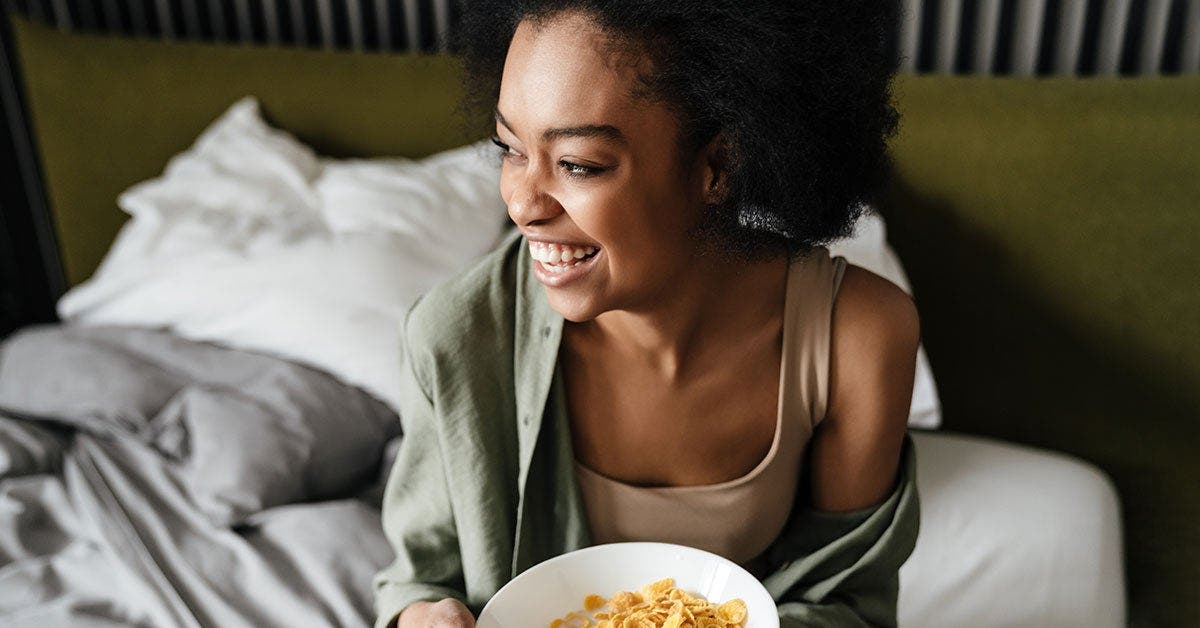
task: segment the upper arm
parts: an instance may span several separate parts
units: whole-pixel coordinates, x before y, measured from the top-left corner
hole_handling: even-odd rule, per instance
[[[832,315],[829,397],[825,417],[814,432],[809,455],[812,507],[821,511],[844,512],[868,508],[880,503],[894,490],[911,402],[921,327],[914,302],[908,294],[891,282],[863,268],[848,263],[839,288]]]

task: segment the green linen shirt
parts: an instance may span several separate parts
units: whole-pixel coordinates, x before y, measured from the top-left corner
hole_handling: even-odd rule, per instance
[[[592,544],[575,474],[566,405],[551,399],[564,318],[550,307],[542,286],[533,275],[528,247],[516,230],[502,244],[465,271],[429,290],[408,309],[402,325],[404,360],[400,414],[403,437],[387,481],[382,506],[382,527],[397,556],[373,578],[377,628],[387,628],[410,603],[455,597],[477,615],[492,595],[509,580],[537,563]],[[913,551],[920,526],[914,446],[906,433],[899,472],[891,495],[875,506],[848,513],[821,512],[810,508],[802,482],[785,528],[766,551],[768,568],[761,580],[777,604],[782,627],[895,626],[899,568]]]

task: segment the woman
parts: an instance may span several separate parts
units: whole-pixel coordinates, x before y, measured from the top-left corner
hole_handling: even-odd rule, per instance
[[[638,539],[680,542],[721,553],[751,569],[775,596],[784,625],[894,625],[898,568],[913,550],[918,526],[913,455],[906,431],[920,325],[912,300],[894,284],[829,253],[823,244],[844,236],[885,179],[886,141],[898,124],[887,92],[894,66],[886,44],[897,10],[889,2],[532,1],[470,4],[461,32],[472,103],[492,114],[502,167],[500,190],[518,232],[468,271],[431,290],[411,308],[404,323],[406,359],[404,438],[388,484],[382,521],[397,558],[375,578],[378,626],[474,626],[473,614],[507,581],[536,562],[597,542]]]

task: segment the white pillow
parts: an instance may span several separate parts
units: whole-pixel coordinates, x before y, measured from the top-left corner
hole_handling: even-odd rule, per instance
[[[499,193],[498,159],[493,164],[494,147],[488,139],[477,143],[450,150],[416,161],[404,159],[339,160],[323,159],[323,172],[316,185],[323,218],[332,231],[339,234],[369,233],[385,231],[422,244],[431,253],[439,253],[439,261],[447,265],[459,265],[464,252],[486,251],[498,243],[498,235],[507,221],[507,212]],[[479,229],[481,222],[493,228]]]
[[[60,319],[81,324],[162,327],[186,338],[275,355],[315,366],[367,391],[399,410],[400,354],[399,322],[411,301],[438,282],[463,270],[500,240],[507,212],[499,191],[499,162],[487,156],[488,139],[424,159],[326,160],[287,133],[267,126],[254,96],[237,101],[184,152],[172,158],[161,176],[135,185],[118,196],[118,205],[131,215],[94,275],[65,294],[56,305]]]
[[[883,219],[873,207],[868,207],[856,224],[852,236],[828,245],[831,256],[842,255],[848,261],[873,272],[890,281],[912,296],[912,290],[905,272],[898,257],[886,240],[886,227]],[[908,425],[912,427],[935,429],[941,426],[941,407],[929,362],[922,342],[918,350],[913,394]]]

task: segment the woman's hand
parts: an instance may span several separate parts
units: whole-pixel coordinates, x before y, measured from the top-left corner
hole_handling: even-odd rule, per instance
[[[458,600],[453,598],[448,598],[435,602],[418,602],[406,608],[401,614],[397,624],[397,628],[474,628],[475,621],[469,609]]]

